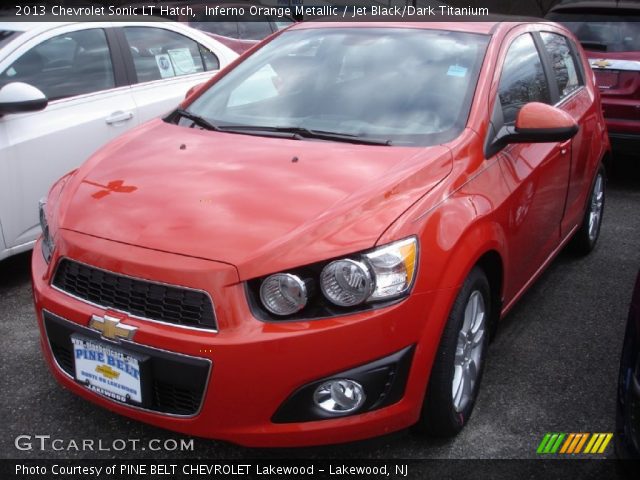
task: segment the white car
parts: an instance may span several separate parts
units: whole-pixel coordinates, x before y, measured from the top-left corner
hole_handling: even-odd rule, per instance
[[[176,107],[190,88],[207,80],[218,70],[237,58],[237,54],[206,34],[182,24],[167,22],[128,22],[52,23],[0,22],[0,259],[30,249],[39,234],[38,200],[45,195],[54,181],[79,165],[97,149],[122,133],[150,119],[161,115]]]

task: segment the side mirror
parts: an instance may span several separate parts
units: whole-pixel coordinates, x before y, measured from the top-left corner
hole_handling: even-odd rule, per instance
[[[565,141],[575,136],[579,129],[578,125],[571,115],[553,106],[537,102],[532,102],[524,105],[520,110],[516,118],[515,126],[507,125],[501,128],[491,146],[491,151],[495,153],[508,144],[515,143],[541,143]]]
[[[37,88],[26,83],[18,82],[13,82],[6,85],[0,89],[0,116],[5,114],[29,112],[38,111],[43,109],[48,105],[48,100],[45,94]]]

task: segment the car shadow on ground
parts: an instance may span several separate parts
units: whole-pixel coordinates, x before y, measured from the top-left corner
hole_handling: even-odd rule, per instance
[[[30,274],[30,269],[31,251],[27,252],[10,257],[0,262],[0,291],[14,287],[15,287],[29,280]]]
[[[626,190],[636,190],[640,189],[640,155],[635,156],[623,155],[614,155],[613,160],[607,168],[607,173],[609,185],[617,189]]]

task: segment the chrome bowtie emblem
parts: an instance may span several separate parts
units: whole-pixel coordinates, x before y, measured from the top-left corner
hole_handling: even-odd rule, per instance
[[[593,61],[591,65],[599,68],[605,68],[612,65],[611,62],[605,59],[599,59],[601,60]]]
[[[121,323],[119,319],[108,315],[101,316],[93,315],[90,320],[89,327],[100,332],[103,338],[111,340],[117,340],[121,339],[132,340],[137,329],[137,327],[132,326]]]

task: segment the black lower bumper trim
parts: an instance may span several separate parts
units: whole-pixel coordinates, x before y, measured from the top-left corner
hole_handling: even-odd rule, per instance
[[[404,396],[405,388],[415,348],[411,345],[393,354],[358,367],[323,378],[299,388],[282,404],[272,418],[273,423],[288,423],[314,421],[335,418],[362,413],[382,408],[396,403]],[[318,407],[313,400],[314,392],[320,385],[329,380],[339,378],[355,380],[364,388],[366,399],[362,406],[354,412],[333,414],[325,411]]]

